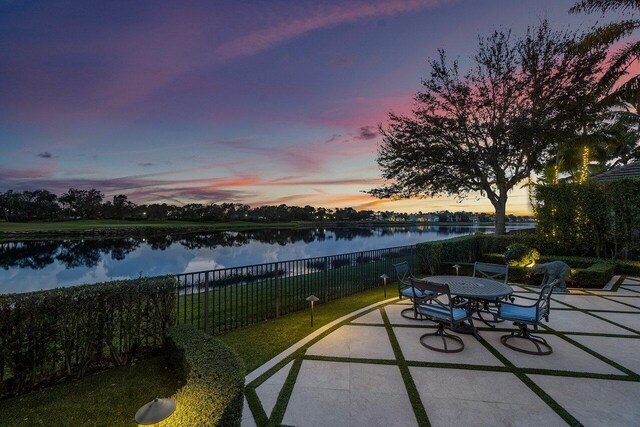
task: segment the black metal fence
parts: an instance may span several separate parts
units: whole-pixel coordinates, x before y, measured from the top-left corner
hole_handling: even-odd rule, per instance
[[[310,305],[305,299],[312,294],[323,303],[382,285],[381,274],[390,274],[392,264],[406,260],[414,263],[416,254],[416,245],[397,247],[335,255],[189,273],[176,275],[178,282],[177,323],[190,323],[198,328],[213,334],[230,330],[306,308]]]

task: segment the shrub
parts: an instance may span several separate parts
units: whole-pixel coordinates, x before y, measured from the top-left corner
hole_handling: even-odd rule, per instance
[[[508,247],[504,254],[504,259],[505,263],[513,267],[525,267],[533,264],[540,259],[540,253],[535,249],[533,249],[526,245],[521,243],[514,243]]]
[[[442,271],[442,263],[447,261],[462,262],[474,262],[478,257],[478,250],[476,236],[464,236],[451,239],[425,243],[416,245],[419,265],[417,270],[433,274],[437,274]]]
[[[184,384],[173,397],[177,406],[175,413],[167,421],[167,426],[189,427],[194,426],[239,426],[241,421],[244,395],[244,372],[241,361],[235,352],[219,340],[203,333],[188,325],[178,325],[169,330],[167,343],[171,360]]]
[[[553,185],[541,185],[536,187],[534,209],[538,226],[538,234],[555,241],[564,254],[581,255],[594,255],[598,257],[626,258],[639,255],[640,211],[640,179],[631,178],[612,181],[602,182],[589,181],[585,184],[562,183]],[[544,253],[561,253],[544,251]]]
[[[598,262],[587,268],[580,268],[573,270],[570,279],[574,287],[593,288],[602,288],[611,278],[614,274],[614,270],[615,264],[608,262]]]
[[[0,295],[0,397],[19,394],[51,382],[67,378],[78,378],[93,370],[115,365],[124,365],[144,353],[160,349],[163,345],[164,334],[173,321],[176,293],[176,280],[169,277],[132,280],[74,287],[22,294]]]

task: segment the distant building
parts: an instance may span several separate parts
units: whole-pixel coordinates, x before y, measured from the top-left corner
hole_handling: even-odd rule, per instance
[[[479,225],[479,223],[480,221],[478,216],[476,215],[472,215],[470,216],[469,217],[469,221],[475,226]]]
[[[594,176],[590,178],[593,181],[609,181],[621,179],[625,178],[640,177],[640,161],[635,161],[619,167],[616,167],[610,170]]]
[[[425,214],[427,215],[423,215],[423,220],[427,222],[439,222],[440,220],[439,216],[438,215],[430,214]]]

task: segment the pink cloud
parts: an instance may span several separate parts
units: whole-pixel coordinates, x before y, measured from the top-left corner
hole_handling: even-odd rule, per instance
[[[301,17],[284,20],[268,27],[254,31],[230,41],[219,47],[215,51],[215,55],[226,60],[252,55],[261,51],[269,49],[277,45],[315,30],[332,27],[362,19],[380,16],[387,16],[422,9],[435,7],[445,3],[451,3],[451,0],[403,0],[392,2],[384,0],[372,2],[357,2],[333,4],[317,2]]]

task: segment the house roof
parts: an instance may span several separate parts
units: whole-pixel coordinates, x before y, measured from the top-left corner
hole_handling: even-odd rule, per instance
[[[625,178],[636,177],[640,177],[640,161],[636,161],[610,170],[594,176],[591,179],[595,181],[608,181],[621,179]]]

